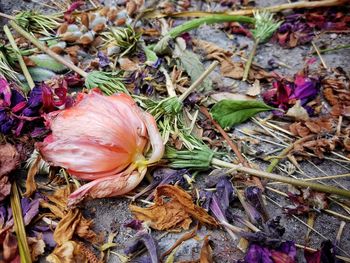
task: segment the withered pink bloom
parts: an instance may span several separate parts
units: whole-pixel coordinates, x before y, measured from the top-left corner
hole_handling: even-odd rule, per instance
[[[157,162],[162,156],[164,152],[164,146],[155,121],[153,117],[139,108],[130,96],[123,94],[104,96],[94,92],[83,96],[79,102],[71,108],[49,114],[47,119],[53,133],[37,146],[44,159],[52,165],[66,168],[70,174],[80,179],[90,181],[71,194],[69,198],[69,204],[74,204],[86,197],[98,198],[122,195],[134,189],[144,177],[148,165]],[[150,144],[153,152],[147,161],[146,156]]]

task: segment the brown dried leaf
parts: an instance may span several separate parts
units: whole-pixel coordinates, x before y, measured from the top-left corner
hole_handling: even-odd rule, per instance
[[[44,254],[45,250],[44,250],[46,245],[42,238],[42,235],[40,234],[36,237],[27,237],[28,244],[30,249],[31,257],[31,258],[33,262],[37,261],[40,255]]]
[[[88,263],[88,261],[85,255],[82,251],[81,245],[74,241],[68,241],[56,247],[52,253],[46,258],[47,261],[51,263]]]
[[[299,122],[295,122],[289,126],[289,130],[295,135],[302,137],[304,137],[310,134],[310,130],[301,123]]]
[[[74,209],[69,211],[68,212],[59,222],[55,230],[53,235],[54,239],[58,245],[61,245],[66,242],[72,239],[74,233],[80,221],[82,215],[81,214],[78,209]]]
[[[221,65],[221,72],[223,76],[235,79],[240,79],[243,77],[244,67],[244,62],[233,62],[231,59],[232,54],[231,52],[221,48],[210,42],[205,41],[196,39],[192,41],[195,46],[199,49],[203,50],[207,55],[207,59],[214,59],[219,61]],[[249,80],[262,79],[268,79],[272,77],[272,75],[256,65],[252,65],[248,78]]]
[[[204,240],[200,254],[200,263],[213,263],[213,251],[209,243],[209,236],[206,236]]]
[[[127,71],[134,71],[139,69],[138,64],[128,58],[122,58],[118,59],[118,61],[119,64],[121,69]]]
[[[330,105],[333,106],[331,113],[335,116],[350,116],[350,109],[349,111],[350,104],[350,82],[349,78],[344,70],[340,68],[335,68],[337,69],[332,69],[332,74],[328,74],[324,77],[322,81],[323,91],[323,95]]]
[[[260,95],[261,91],[260,82],[258,79],[256,79],[253,84],[253,85],[249,87],[246,93],[246,95],[254,97]]]
[[[15,147],[8,143],[4,144],[1,144],[0,147],[0,202],[6,198],[10,193],[11,185],[8,179],[7,175],[17,168],[19,166],[20,162],[20,155],[17,151]]]
[[[40,167],[41,158],[42,159],[40,155],[38,155],[32,165],[29,167],[27,175],[26,184],[26,191],[24,194],[25,197],[29,197],[35,192],[37,187],[36,188],[35,176],[38,172]]]
[[[18,167],[20,163],[20,156],[15,147],[8,143],[4,144],[0,144],[0,178],[5,175],[7,175]]]
[[[294,106],[289,109],[286,114],[286,116],[292,117],[296,120],[303,120],[305,121],[309,119],[309,116],[307,112],[304,107],[301,106],[301,104],[300,100],[297,100]]]
[[[0,258],[3,258],[4,262],[20,262],[19,259],[18,245],[17,240],[14,234],[11,233],[11,231],[7,231],[2,233],[4,236],[5,234],[4,239],[1,240],[2,244],[0,242],[0,249],[1,247],[0,254]]]
[[[205,224],[217,226],[216,220],[212,217],[203,209],[193,203],[190,195],[180,188],[169,185],[158,186],[155,195],[155,204],[147,208],[142,208],[134,205],[130,205],[130,210],[138,220],[149,222],[151,227],[158,230],[177,229],[181,228],[188,229],[192,221],[191,217],[192,217]],[[170,198],[169,202],[163,197]]]

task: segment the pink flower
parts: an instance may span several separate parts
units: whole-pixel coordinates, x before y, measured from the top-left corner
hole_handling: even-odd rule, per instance
[[[71,194],[69,203],[73,204],[78,202],[86,196],[97,198],[116,196],[124,194],[135,188],[141,181],[147,169],[147,165],[157,162],[162,156],[164,152],[164,146],[155,121],[153,117],[139,108],[129,95],[120,94],[107,97],[94,92],[80,98],[79,102],[71,108],[51,113],[47,116],[52,132],[38,147],[44,159],[52,165],[66,168],[70,174],[80,179],[91,181]],[[152,149],[152,153],[147,161],[145,157],[150,142]]]

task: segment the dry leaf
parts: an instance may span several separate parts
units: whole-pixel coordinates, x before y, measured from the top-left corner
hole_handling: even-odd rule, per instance
[[[42,158],[41,158],[40,154],[38,154],[35,160],[31,165],[28,170],[27,174],[26,185],[26,191],[24,194],[25,197],[30,197],[36,190],[35,175],[38,173],[40,166]]]
[[[253,85],[249,87],[246,93],[246,95],[254,97],[258,95],[260,95],[261,91],[260,82],[258,79],[256,79],[253,84]]]
[[[235,79],[242,79],[244,70],[244,62],[233,62],[231,58],[232,54],[231,52],[221,48],[210,42],[205,41],[196,39],[192,41],[195,46],[199,49],[203,50],[207,55],[207,59],[214,59],[219,61],[221,65],[221,73],[223,76]],[[273,77],[273,74],[267,72],[263,69],[253,64],[249,73],[248,80],[263,79],[269,79]]]
[[[296,119],[297,120],[303,120],[305,121],[309,119],[309,116],[307,112],[304,107],[301,106],[301,104],[300,100],[297,100],[294,106],[289,109],[286,114],[286,116],[292,117]]]
[[[0,258],[2,258],[5,262],[19,262],[19,258],[18,245],[17,240],[15,235],[9,231],[4,232],[0,233],[6,236],[2,240],[2,245],[0,242],[0,248],[2,248],[0,251]]]
[[[216,102],[218,102],[225,99],[236,100],[252,100],[254,99],[250,97],[242,94],[237,93],[225,92],[217,92],[219,93],[215,93],[211,95],[210,94],[210,98],[214,100]]]
[[[328,132],[328,133],[332,131],[335,125],[333,120],[329,118],[325,117],[324,118],[320,117],[322,118],[312,119],[302,122],[296,122],[292,124],[289,126],[289,130],[295,135],[302,137],[304,137],[312,133],[317,134],[321,133]]]
[[[52,253],[46,258],[47,261],[51,263],[87,263],[88,261],[84,253],[83,254],[81,250],[82,250],[81,245],[76,242],[72,241],[68,241],[56,247]]]
[[[202,248],[200,254],[200,263],[213,263],[213,251],[211,247],[210,246],[209,241],[209,236],[206,236],[204,240]]]
[[[127,71],[134,71],[139,69],[138,64],[127,58],[120,58],[118,61],[119,64],[121,69]]]
[[[8,143],[4,144],[1,144],[0,147],[0,202],[6,198],[10,193],[11,185],[8,179],[7,175],[18,167],[20,163],[20,155],[17,151],[15,147]]]
[[[27,237],[28,244],[30,249],[31,257],[31,258],[33,262],[37,261],[39,256],[45,253],[45,243],[42,238],[42,234],[41,233],[36,237]]]
[[[8,143],[4,144],[0,144],[0,178],[3,176],[8,174],[19,166],[20,162],[20,156],[15,147]]]
[[[147,208],[142,208],[134,205],[130,205],[130,210],[138,220],[149,222],[151,227],[158,230],[177,229],[183,228],[184,229],[188,229],[192,221],[191,217],[192,217],[205,224],[216,226],[218,225],[214,218],[209,215],[204,209],[194,204],[190,195],[180,188],[169,185],[165,185],[157,187],[154,200],[155,204]],[[168,198],[171,200],[164,199],[164,197]]]
[[[78,209],[73,209],[68,212],[59,222],[55,230],[53,235],[54,239],[58,245],[61,245],[67,241],[71,240],[76,229],[78,224],[79,224],[81,218],[81,214]]]

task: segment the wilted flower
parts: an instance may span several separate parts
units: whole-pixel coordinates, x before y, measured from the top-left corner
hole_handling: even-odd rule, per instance
[[[73,204],[87,196],[98,198],[122,195],[134,189],[144,177],[148,165],[157,161],[163,156],[164,148],[162,140],[153,117],[139,109],[131,97],[125,94],[112,95],[108,97],[93,92],[87,95],[83,95],[75,106],[59,112],[54,112],[48,115],[47,119],[52,132],[38,147],[44,159],[53,165],[66,168],[70,174],[80,179],[92,181],[86,184],[70,195],[69,203]],[[153,152],[147,161],[145,157],[147,146],[150,141]]]
[[[266,103],[284,110],[287,110],[294,105],[297,100],[300,100],[302,106],[306,106],[307,103],[316,97],[319,92],[320,88],[320,82],[318,78],[306,76],[301,73],[295,75],[293,83],[285,79],[275,80],[272,84],[273,88],[267,91],[263,94],[263,98]]]
[[[304,44],[310,42],[315,35],[316,30],[327,30],[340,31],[349,29],[349,16],[344,12],[332,8],[330,9],[324,9],[317,11],[309,11],[302,13],[297,13],[286,16],[283,24],[279,28],[277,32],[277,38],[279,43],[283,46],[290,47],[294,47],[300,44]]]

